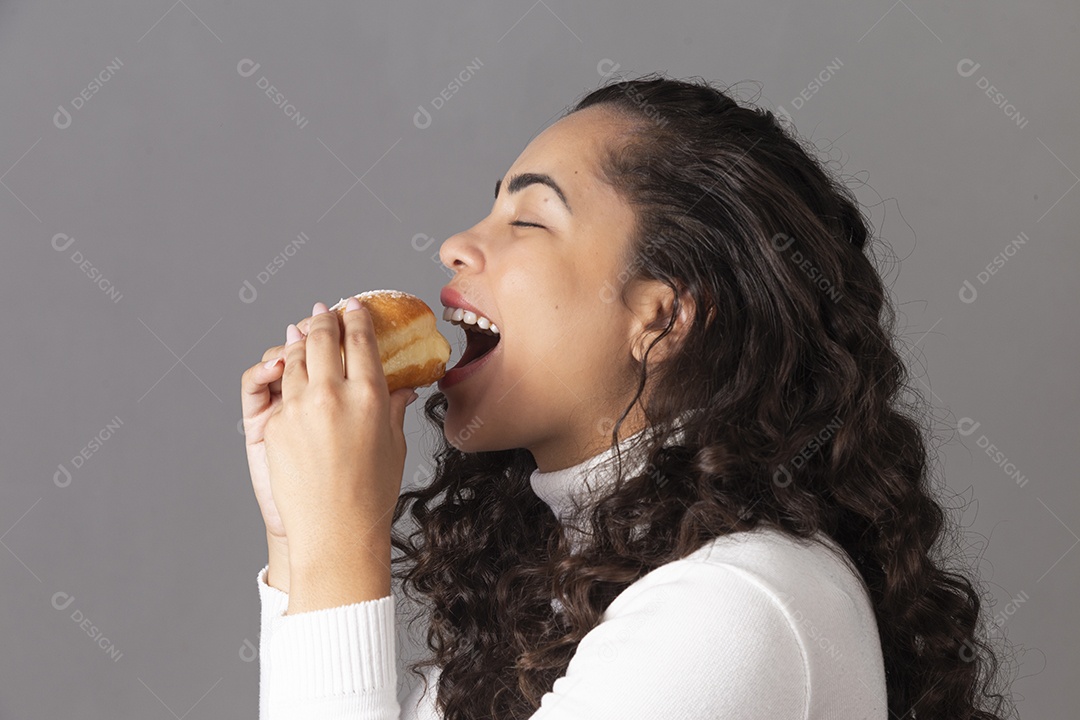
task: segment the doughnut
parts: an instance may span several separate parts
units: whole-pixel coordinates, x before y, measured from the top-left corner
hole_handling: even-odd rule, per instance
[[[423,387],[432,384],[444,376],[451,351],[451,345],[436,327],[436,317],[428,305],[419,297],[400,291],[383,289],[363,292],[355,296],[371,315],[382,366],[391,393],[398,389]],[[343,318],[347,301],[347,296],[328,309]],[[342,339],[341,353],[343,364],[345,359],[344,339]]]

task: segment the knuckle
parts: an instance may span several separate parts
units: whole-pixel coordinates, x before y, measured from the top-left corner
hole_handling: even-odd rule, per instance
[[[324,324],[320,324],[310,329],[312,330],[307,334],[308,340],[322,342],[331,341],[335,339],[335,333],[333,328]]]
[[[341,404],[341,398],[340,394],[334,386],[322,383],[317,383],[309,386],[308,400],[315,408],[322,409],[330,409],[335,408]]]
[[[304,351],[305,347],[303,341],[297,341],[285,347],[283,352],[286,359],[287,363],[296,362],[305,357]]]
[[[241,376],[241,385],[246,388],[250,387],[253,388],[258,384],[255,378],[260,369],[263,364],[263,360],[244,370]]]
[[[302,359],[298,358],[287,361],[282,374],[282,383],[295,383],[300,376],[306,371],[306,365]]]
[[[354,385],[355,390],[360,400],[367,403],[377,402],[382,396],[386,390],[385,385],[380,386],[379,381],[372,378],[366,377],[357,381]]]
[[[361,347],[366,344],[367,336],[363,328],[352,324],[347,330],[345,334],[346,342],[352,347]]]
[[[263,363],[273,358],[278,357],[285,346],[283,345],[279,345],[266,350],[263,356]]]

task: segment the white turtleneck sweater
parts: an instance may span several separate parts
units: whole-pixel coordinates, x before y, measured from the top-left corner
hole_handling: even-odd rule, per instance
[[[840,548],[826,540],[839,553],[768,528],[720,536],[685,558],[658,567],[625,589],[606,609],[599,624],[582,639],[563,676],[556,680],[531,720],[671,719],[676,720],[888,720],[883,660],[873,610],[864,585]],[[395,596],[287,616],[288,594],[266,584],[267,565],[257,575],[261,603],[260,668],[260,720],[442,720],[434,702],[438,669],[427,671],[429,691],[421,684],[399,691],[396,635]],[[533,472],[530,485],[563,524],[576,547],[586,537],[575,522],[575,504],[615,478],[612,449],[558,472]],[[642,467],[631,460],[642,432],[620,442],[625,471]]]

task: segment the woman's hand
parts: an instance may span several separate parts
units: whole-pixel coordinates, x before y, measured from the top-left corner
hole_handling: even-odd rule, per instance
[[[266,456],[264,433],[266,422],[281,400],[280,380],[283,365],[280,360],[268,368],[265,363],[283,357],[285,345],[268,348],[260,362],[246,370],[242,377],[242,418],[250,476],[257,501],[260,508],[269,539],[286,543],[286,532],[271,492],[269,469]]]
[[[267,531],[269,541],[276,542],[282,547],[286,547],[286,534],[271,492],[270,478],[265,449],[264,432],[266,422],[281,400],[281,379],[285,345],[279,345],[268,349],[259,363],[246,370],[242,377],[242,418],[249,469],[253,487]],[[311,317],[286,330],[286,344],[303,338]],[[312,318],[321,305],[317,302],[312,311]],[[279,361],[269,366],[265,365],[275,360]]]
[[[369,313],[354,299],[349,299],[343,323],[320,302],[307,326],[309,332],[305,338],[298,331],[285,347],[280,402],[270,402],[263,432],[270,484],[281,527],[289,538],[290,566],[325,568],[358,553],[388,545],[393,511],[399,494],[407,449],[403,429],[405,407],[415,396],[409,388],[389,394]],[[340,349],[344,331],[345,362],[343,367]]]

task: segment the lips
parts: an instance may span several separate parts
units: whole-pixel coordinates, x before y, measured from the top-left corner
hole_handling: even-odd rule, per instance
[[[471,303],[456,289],[446,285],[442,290],[440,294],[440,301],[444,307],[457,308],[474,313],[479,316],[483,316],[494,322],[498,320],[488,313],[481,310]]]

